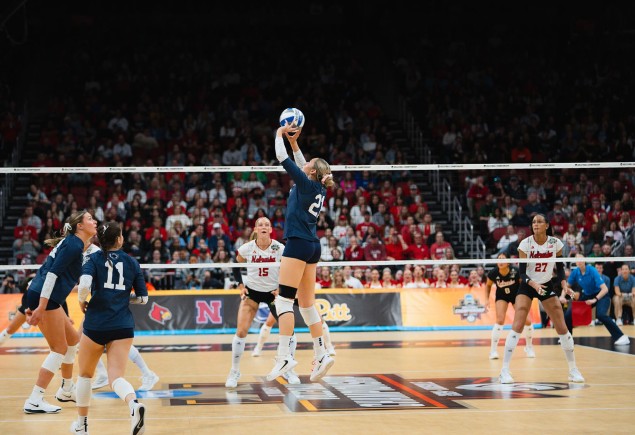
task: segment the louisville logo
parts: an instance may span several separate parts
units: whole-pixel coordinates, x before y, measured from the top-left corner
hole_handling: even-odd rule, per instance
[[[172,320],[172,315],[171,311],[167,308],[160,305],[155,302],[153,302],[150,310],[148,314],[149,318],[158,323],[165,326],[166,321]]]

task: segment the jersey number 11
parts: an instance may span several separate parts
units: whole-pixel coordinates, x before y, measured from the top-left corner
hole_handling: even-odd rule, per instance
[[[124,264],[120,262],[115,264],[115,268],[116,268],[119,275],[119,280],[118,284],[113,284],[113,268],[109,262],[106,262],[105,265],[108,270],[107,280],[104,284],[104,288],[120,290],[125,290],[123,268]]]

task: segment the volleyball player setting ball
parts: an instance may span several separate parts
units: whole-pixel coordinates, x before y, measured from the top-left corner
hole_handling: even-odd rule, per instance
[[[330,167],[326,161],[320,158],[314,158],[307,163],[297,143],[304,120],[303,116],[292,123],[285,119],[281,121],[281,126],[277,131],[275,141],[276,156],[295,183],[289,193],[284,232],[286,243],[280,265],[279,294],[274,302],[279,318],[279,343],[275,365],[266,378],[270,381],[293,369],[297,364],[291,353],[289,344],[294,331],[295,318],[293,309],[294,301],[297,296],[301,314],[310,331],[314,345],[314,360],[310,380],[314,382],[322,378],[335,362],[326,349],[321,322],[321,318],[315,306],[316,267],[321,255],[321,248],[317,233],[317,220],[326,196],[326,189],[334,185]],[[283,134],[288,139],[294,154],[295,164],[289,157],[284,143]]]

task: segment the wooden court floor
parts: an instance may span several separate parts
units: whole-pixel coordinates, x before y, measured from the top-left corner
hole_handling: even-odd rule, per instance
[[[162,378],[154,391],[144,394],[140,400],[147,405],[147,434],[390,434],[394,433],[469,434],[515,433],[566,434],[632,434],[635,430],[635,367],[634,346],[618,352],[585,345],[576,345],[577,363],[587,382],[582,387],[567,383],[567,366],[553,329],[536,330],[536,359],[527,359],[521,345],[515,353],[511,368],[516,384],[503,388],[495,382],[502,360],[488,360],[488,331],[332,333],[337,348],[336,363],[322,383],[292,386],[285,385],[284,381],[264,383],[263,378],[273,364],[275,333],[261,358],[252,358],[249,349],[242,358],[239,389],[228,391],[223,387],[231,363],[230,335],[156,337],[137,337],[135,341],[147,363]],[[44,357],[42,338],[10,339],[0,350],[0,434],[65,434],[76,415],[74,404],[62,404],[62,413],[55,415],[25,415],[22,409]],[[129,434],[128,408],[105,387],[93,395],[90,419],[90,434]],[[300,334],[297,371],[300,376],[309,374],[312,354],[307,334]],[[587,343],[609,340],[606,330],[600,327],[576,328],[574,336]],[[129,362],[126,376],[136,388],[140,385],[138,369]],[[47,392],[47,400],[57,404],[53,396],[61,380],[56,376]],[[627,326],[623,328],[635,343],[635,326]]]

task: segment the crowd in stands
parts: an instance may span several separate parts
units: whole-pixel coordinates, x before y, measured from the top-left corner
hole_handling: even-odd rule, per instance
[[[272,139],[278,113],[286,106],[302,107],[308,120],[300,142],[307,158],[318,154],[333,164],[396,164],[408,162],[387,131],[384,114],[364,85],[362,64],[351,46],[342,42],[323,59],[302,56],[303,70],[313,74],[298,80],[299,70],[267,65],[258,56],[236,59],[235,50],[242,41],[226,38],[219,43],[210,61],[203,43],[176,40],[170,48],[159,45],[132,46],[125,54],[104,46],[81,45],[60,59],[76,71],[68,93],[50,99],[34,166],[252,166],[276,164]],[[431,147],[443,162],[459,163],[633,160],[634,153],[631,78],[620,61],[591,68],[581,67],[583,43],[530,56],[522,50],[514,50],[511,41],[452,41],[421,38],[403,44],[395,55],[395,64],[406,96]],[[269,216],[280,240],[290,179],[280,173],[251,171],[231,173],[90,174],[84,173],[35,176],[28,194],[29,204],[15,229],[14,255],[18,262],[25,257],[41,260],[51,250],[41,243],[55,232],[72,211],[86,207],[100,220],[117,220],[124,224],[127,251],[142,263],[203,263],[202,269],[150,269],[149,281],[158,289],[225,287],[230,285],[228,269],[214,268],[212,264],[231,262],[236,249],[249,238],[254,219]],[[342,283],[355,287],[481,285],[484,279],[483,267],[463,272],[459,266],[443,266],[442,259],[454,259],[454,250],[439,223],[434,222],[412,174],[365,172],[337,173],[337,188],[331,192],[318,221],[323,261],[439,259],[439,268],[411,267],[324,269],[317,282],[324,287]],[[478,170],[462,173],[453,188],[465,192],[464,201],[493,257],[502,252],[516,257],[519,240],[529,235],[531,218],[537,213],[546,215],[555,234],[565,242],[565,255],[611,256],[632,251],[634,210],[635,170],[622,169],[602,171],[506,171],[495,174]],[[306,41],[305,53],[318,50],[323,41]],[[15,126],[10,116],[4,116],[2,134]],[[605,273],[614,280],[617,267],[605,264]],[[262,53],[269,53],[268,41],[262,41]],[[537,46],[549,40],[538,38]]]

